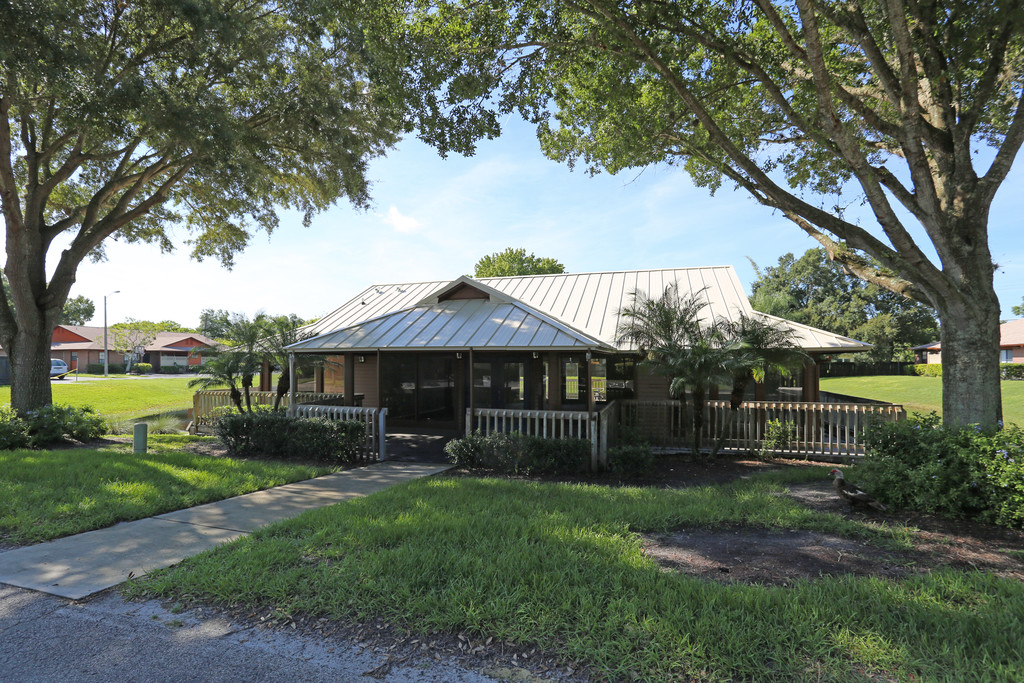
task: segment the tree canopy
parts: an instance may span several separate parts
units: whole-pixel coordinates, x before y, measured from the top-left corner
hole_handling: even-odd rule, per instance
[[[1000,413],[998,366],[990,349],[997,345],[999,307],[992,280],[994,269],[988,238],[988,212],[1024,138],[1024,4],[1017,2],[854,0],[848,2],[679,0],[674,2],[621,3],[610,0],[519,0],[498,5],[467,0],[432,3],[418,23],[454,48],[448,64],[421,64],[422,69],[440,71],[456,94],[468,91],[476,107],[520,112],[537,124],[542,148],[548,156],[598,172],[669,163],[684,168],[696,183],[713,191],[728,182],[790,219],[858,277],[934,307],[942,320],[944,420],[996,424]],[[870,210],[874,224],[861,224],[846,208],[860,201]]]
[[[1012,309],[1013,314],[1019,317],[1024,317],[1024,298],[1022,298],[1022,304],[1013,306]]]
[[[50,402],[47,344],[83,258],[103,258],[105,239],[151,243],[167,251],[183,240],[196,258],[215,257],[229,266],[256,229],[275,230],[280,207],[299,211],[306,219],[343,197],[361,208],[368,204],[367,162],[395,144],[418,121],[409,101],[425,99],[408,71],[391,4],[310,0],[264,1],[119,2],[112,0],[11,0],[0,5],[0,205],[6,229],[7,273],[13,308],[0,296],[0,343],[12,359],[12,404],[22,410]],[[458,143],[454,137],[437,132],[431,141],[447,150]]]
[[[93,301],[83,296],[79,295],[67,299],[63,307],[59,321],[60,324],[79,325],[84,325],[93,318],[95,311],[95,305]]]
[[[870,343],[874,346],[868,355],[873,361],[912,360],[911,347],[936,340],[940,334],[935,314],[931,308],[851,275],[842,265],[829,259],[824,248],[809,249],[798,260],[791,252],[780,257],[777,265],[760,268],[754,264],[757,275],[751,289],[751,304],[757,310]]]
[[[555,274],[565,272],[564,265],[552,258],[546,257],[537,257],[533,253],[527,254],[524,248],[509,248],[483,257],[475,264],[474,277],[481,277],[517,276],[543,274]]]

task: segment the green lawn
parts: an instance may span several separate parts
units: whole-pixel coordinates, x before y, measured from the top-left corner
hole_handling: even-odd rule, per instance
[[[133,520],[318,476],[327,472],[329,468],[296,465],[282,462],[242,461],[229,458],[203,456],[180,451],[182,445],[190,440],[216,440],[211,437],[155,436],[149,438],[149,454],[143,455],[131,454],[131,444],[99,449],[31,450],[0,451],[0,540],[22,544],[46,540],[108,526],[121,521]]]
[[[301,515],[127,585],[129,594],[214,602],[255,611],[343,620],[379,618],[413,633],[451,632],[556,650],[568,660],[582,660],[614,680],[1023,680],[1024,652],[1019,646],[1024,584],[974,572],[947,571],[899,581],[853,576],[799,581],[788,587],[719,584],[663,569],[644,554],[637,532],[738,523],[767,528],[825,530],[895,548],[909,543],[907,530],[814,512],[780,495],[785,482],[823,478],[825,469],[809,468],[728,485],[679,490],[624,488],[465,478],[433,478],[390,489],[365,498]]]
[[[141,379],[121,378],[98,381],[74,381],[73,377],[62,381],[51,382],[54,403],[81,407],[92,406],[99,414],[112,419],[129,419],[156,414],[185,410],[192,407],[194,390],[187,387],[187,383],[195,377],[184,376],[152,379],[147,378]],[[10,402],[10,386],[2,386],[0,390],[0,404]]]
[[[941,378],[933,377],[903,376],[877,376],[838,378],[821,378],[821,390],[901,404],[909,411],[921,413],[936,412],[942,414],[941,400],[942,393]],[[1024,426],[1024,381],[1001,381],[1004,421]]]

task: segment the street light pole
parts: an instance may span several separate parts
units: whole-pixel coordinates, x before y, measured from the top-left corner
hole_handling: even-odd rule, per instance
[[[104,377],[109,377],[109,354],[108,343],[107,308],[107,297],[119,293],[119,289],[115,291],[103,296],[104,301],[103,306],[104,332]]]

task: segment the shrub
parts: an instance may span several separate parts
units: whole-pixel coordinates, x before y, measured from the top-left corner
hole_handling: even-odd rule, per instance
[[[153,368],[152,364],[148,363],[139,362],[132,366],[132,373],[141,375],[142,374],[151,374]]]
[[[461,439],[452,440],[444,447],[450,461],[458,467],[488,469],[507,474],[574,474],[585,470],[589,463],[591,448],[589,441],[580,439],[549,439],[521,434],[517,432],[507,433],[496,432],[487,436],[476,433]]]
[[[241,456],[257,454],[278,458],[296,458],[343,462],[355,462],[361,458],[366,426],[360,421],[334,421],[321,418],[292,418],[282,411],[274,411],[268,408],[259,408],[253,412],[228,414],[217,419],[215,429],[216,433],[230,453]]]
[[[28,425],[20,418],[15,410],[8,405],[1,405],[0,410],[0,449],[10,450],[27,447],[28,443]]]
[[[86,366],[86,372],[90,374],[103,374],[104,370],[104,366],[103,363],[91,363]],[[125,365],[122,363],[110,363],[108,367],[108,372],[111,374],[124,374],[125,370]]]
[[[522,438],[524,448],[523,459],[519,466],[528,474],[554,475],[559,474],[576,474],[588,470],[592,448],[590,441],[583,439],[550,439],[534,436],[526,436]]]
[[[765,432],[758,455],[761,460],[768,460],[774,457],[778,451],[787,447],[796,439],[796,427],[793,422],[777,419],[767,420]]]
[[[1004,363],[1000,365],[1001,380],[1024,380],[1024,363]]]
[[[911,416],[907,421],[875,424],[868,429],[865,437],[866,457],[853,471],[859,482],[884,502],[900,507],[959,517],[970,517],[1007,526],[1024,527],[1024,431],[1015,426],[1000,430],[984,429],[976,425],[958,428],[941,425],[939,417],[933,413],[924,417]]]
[[[644,443],[634,443],[617,446],[609,449],[608,456],[609,470],[617,474],[633,476],[649,473],[655,465],[655,457],[650,446]]]
[[[919,376],[930,377],[942,377],[942,364],[917,364],[913,366],[915,374]]]
[[[50,405],[18,415],[11,409],[4,417],[5,429],[12,443],[19,443],[20,439],[15,434],[23,428],[19,423],[23,424],[26,442],[15,447],[26,445],[33,448],[39,448],[58,443],[68,438],[84,442],[107,433],[104,420],[91,408],[76,408],[69,406]]]

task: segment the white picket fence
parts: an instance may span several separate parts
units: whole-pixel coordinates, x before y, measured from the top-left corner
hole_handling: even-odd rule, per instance
[[[496,409],[466,409],[466,435],[477,432],[486,436],[493,433],[505,433],[516,432],[527,435],[553,439],[567,439],[572,438],[589,440],[591,444],[591,468],[597,470],[607,463],[607,447],[602,448],[599,425],[600,414],[577,411],[551,411]]]
[[[775,432],[788,436],[772,445],[772,450],[779,455],[809,456],[813,455],[846,456],[862,455],[865,428],[873,421],[894,421],[905,419],[906,413],[902,406],[891,404],[746,401],[740,406],[727,429],[723,443],[725,449],[753,452],[759,451],[772,422]],[[657,448],[688,450],[691,442],[688,413],[679,401],[648,401],[620,400],[621,423],[635,428],[643,438]],[[706,402],[702,439],[704,447],[709,448],[725,427],[730,406],[728,401],[717,400]]]
[[[216,408],[234,407],[230,397],[230,390],[204,390],[195,392],[193,400],[193,423],[198,427],[210,427],[216,416]],[[316,401],[342,400],[345,395],[338,393],[296,392],[296,404],[306,403]],[[273,406],[276,395],[276,391],[250,391],[250,401],[253,406]],[[286,409],[289,405],[289,396],[287,392],[282,398],[280,407]]]
[[[311,418],[322,418],[331,420],[350,421],[358,421],[363,423],[365,427],[364,458],[372,458],[382,461],[387,460],[386,445],[386,422],[387,408],[297,404],[293,412],[296,417]]]

